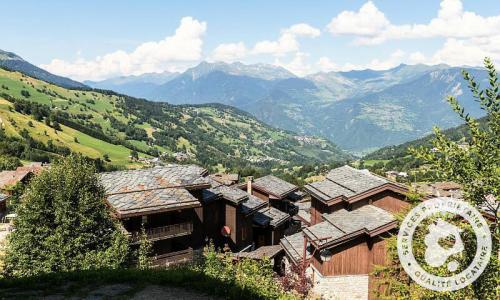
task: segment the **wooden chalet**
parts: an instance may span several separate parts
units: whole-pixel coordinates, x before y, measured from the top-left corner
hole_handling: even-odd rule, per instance
[[[224,217],[213,221],[211,225],[207,223],[207,227],[215,225],[220,226],[218,231],[212,228],[207,231],[213,233],[208,236],[219,244],[226,244],[234,251],[254,249],[256,247],[275,245],[279,244],[279,240],[284,236],[284,232],[289,224],[290,215],[279,210],[273,207],[269,207],[267,202],[234,186],[227,186],[218,182],[213,180],[211,189],[206,192],[218,193],[223,201],[219,201],[219,204],[213,204],[210,210],[212,215],[220,215]]]
[[[138,245],[140,241],[141,228],[144,228],[148,239],[153,243],[153,249],[155,257],[155,266],[167,266],[192,260],[193,254],[193,249],[201,248],[204,243],[203,220],[203,190],[210,187],[209,181],[204,177],[208,171],[200,167],[192,165],[168,165],[148,169],[130,170],[104,173],[100,174],[100,179],[106,191],[107,201],[114,215],[121,223],[128,235],[132,245]]]
[[[298,187],[290,183],[272,175],[266,175],[268,176],[261,177],[254,180],[252,177],[247,178],[247,183],[244,185],[240,185],[240,188],[244,189],[246,188],[248,193],[253,195],[267,202],[269,205],[289,214],[294,215],[298,212],[298,209],[294,203],[302,198],[302,193],[298,191]]]
[[[371,204],[390,212],[398,212],[410,205],[405,200],[408,189],[404,186],[380,176],[373,174],[366,170],[359,170],[346,165],[330,171],[324,180],[306,185],[305,189],[311,196],[311,225],[318,223],[323,221],[322,215],[332,213],[341,209],[353,210],[368,204]]]
[[[308,272],[313,279],[315,292],[327,298],[351,299],[356,298],[365,299],[369,298],[369,285],[373,283],[369,275],[373,270],[373,265],[383,265],[387,262],[385,237],[397,230],[397,222],[392,214],[410,206],[405,200],[406,188],[398,184],[363,170],[358,170],[348,166],[343,166],[329,172],[324,180],[307,185],[305,189],[311,196],[310,219],[310,226],[303,228],[302,232],[287,236],[281,240],[281,244],[285,251],[288,263],[299,264],[305,264],[308,268]]]
[[[214,204],[210,210],[211,214],[221,216],[212,222],[217,225],[207,231],[209,238],[213,239],[219,246],[227,245],[234,251],[238,251],[252,247],[254,242],[253,227],[253,217],[258,210],[266,206],[265,202],[254,196],[250,195],[235,187],[231,187],[221,184],[216,181],[212,181],[212,188],[209,190],[220,195],[220,199],[217,204]]]

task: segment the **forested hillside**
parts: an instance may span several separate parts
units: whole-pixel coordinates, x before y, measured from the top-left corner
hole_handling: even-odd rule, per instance
[[[94,159],[99,159],[113,165],[123,166],[138,165],[129,156],[134,153],[141,157],[163,156],[170,159],[175,152],[185,153],[194,161],[207,166],[229,167],[233,165],[248,165],[266,167],[295,163],[341,160],[349,157],[325,139],[297,136],[292,133],[270,127],[258,121],[248,114],[228,106],[218,105],[180,106],[152,102],[102,90],[70,90],[33,78],[21,73],[0,69],[0,121],[2,128],[2,154],[27,160],[44,161],[58,155],[64,155],[70,152],[78,152]]]

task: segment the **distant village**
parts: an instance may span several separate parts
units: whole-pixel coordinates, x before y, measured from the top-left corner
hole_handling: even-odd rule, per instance
[[[278,275],[290,272],[296,266],[302,266],[313,283],[313,291],[321,297],[335,299],[368,299],[373,279],[371,273],[375,265],[384,265],[388,262],[386,237],[397,232],[398,223],[394,215],[410,205],[407,200],[408,187],[396,182],[394,177],[403,174],[388,174],[384,177],[346,165],[330,170],[322,180],[305,185],[303,189],[272,175],[256,178],[223,173],[209,174],[206,169],[196,165],[167,164],[141,169],[99,173],[99,179],[106,192],[106,201],[114,218],[118,220],[132,247],[138,247],[141,228],[145,228],[147,239],[152,243],[154,255],[154,267],[167,267],[190,262],[201,253],[204,246],[211,242],[217,247],[231,251],[236,259],[246,258],[258,260],[270,258]],[[8,202],[12,192],[11,187],[20,182],[26,183],[49,166],[33,163],[15,170],[0,172],[0,216],[3,222],[0,228],[0,239],[4,239],[13,228],[12,221],[16,216],[8,211]],[[460,196],[460,186],[454,183],[421,184],[417,188],[424,195],[423,199],[433,196]]]

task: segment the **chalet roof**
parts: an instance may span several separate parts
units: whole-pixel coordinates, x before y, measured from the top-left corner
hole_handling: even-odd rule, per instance
[[[319,198],[320,200],[327,201],[340,197],[349,198],[390,183],[394,185],[398,185],[396,183],[392,182],[387,179],[377,175],[375,175],[366,170],[359,170],[346,165],[341,167],[334,169],[329,172],[324,180],[306,185],[305,188],[308,192]]]
[[[267,205],[267,203],[259,198],[255,196],[251,195],[248,195],[248,199],[246,201],[242,202],[242,211],[244,214],[248,214],[262,208]]]
[[[261,226],[268,226],[277,227],[285,222],[290,219],[290,215],[279,210],[273,207],[266,207],[261,209],[254,215],[253,219],[254,223],[255,223]]]
[[[207,189],[203,189],[202,192],[202,200],[204,203],[208,203],[215,200],[219,199],[222,196],[221,193],[211,188]]]
[[[349,211],[341,209],[330,214],[323,215],[324,221],[310,227],[304,228],[303,232],[308,238],[320,247],[331,245],[335,244],[363,234],[375,235],[379,234],[378,230],[390,226],[386,231],[395,227],[397,222],[393,215],[382,209],[372,205],[365,205],[355,210]],[[317,239],[323,239],[320,241]]]
[[[297,215],[293,217],[297,217],[308,223],[310,223],[311,217],[310,213],[311,203],[312,202],[309,201],[305,202],[298,202],[294,204],[299,208],[298,211]]]
[[[280,244],[283,248],[289,257],[296,263],[302,260],[303,258],[304,236],[302,232],[299,232],[289,236],[286,236],[280,240]],[[311,257],[311,253],[306,251],[306,257],[307,259]],[[309,248],[309,243],[308,246]]]
[[[28,176],[28,175],[33,173],[33,172],[27,169],[20,169],[22,170],[16,169],[18,170],[10,171],[4,171],[0,172],[0,189],[4,189],[9,186],[14,185]]]
[[[101,173],[100,176],[101,182],[104,186],[107,194],[111,194],[136,191],[141,191],[155,189],[179,187],[193,188],[199,188],[208,187],[208,180],[203,176],[207,172],[205,169],[195,165],[181,165],[171,164],[164,166],[160,166],[144,169],[120,171]]]
[[[18,167],[16,170],[19,171],[27,171],[35,173],[33,174],[38,174],[44,169],[44,165],[40,162],[32,162],[28,164],[27,165]]]
[[[283,251],[283,249],[281,245],[271,245],[269,246],[262,246],[253,251],[249,252],[241,252],[236,254],[237,257],[254,259],[273,258],[281,252]]]
[[[237,205],[241,204],[242,212],[246,214],[252,213],[266,205],[264,201],[255,196],[251,195],[235,186],[228,186],[224,185],[213,179],[210,179],[210,183],[212,184],[212,188],[209,190],[215,193],[219,193],[224,199],[233,203]]]
[[[212,181],[212,187],[211,189],[216,192],[220,193],[225,200],[232,202],[235,204],[239,204],[249,199],[248,198],[249,194],[242,190],[237,188],[231,187],[229,187],[214,181]]]
[[[125,217],[136,214],[144,214],[189,207],[197,207],[201,205],[200,202],[185,189],[181,188],[170,188],[168,189],[159,189],[116,194],[112,194],[107,197],[107,201],[119,215],[119,217]]]
[[[263,177],[258,178],[253,182],[252,186],[257,189],[268,193],[281,199],[285,197],[289,194],[297,190],[298,187],[290,183],[272,175],[268,175]]]
[[[239,174],[234,173],[230,174],[222,173],[218,173],[209,175],[209,177],[220,183],[226,185],[231,185],[238,182],[239,180]]]

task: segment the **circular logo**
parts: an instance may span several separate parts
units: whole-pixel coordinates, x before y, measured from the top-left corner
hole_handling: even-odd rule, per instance
[[[487,224],[480,212],[467,202],[451,198],[441,197],[424,201],[410,211],[403,221],[399,230],[397,244],[399,259],[405,271],[415,282],[424,287],[436,291],[452,291],[461,289],[475,281],[485,269],[489,261],[491,253],[491,235]],[[416,229],[425,219],[439,213],[453,214],[460,216],[471,225],[476,237],[476,251],[472,263],[458,274],[453,274],[459,267],[459,263],[452,257],[464,251],[464,245],[460,235],[462,229],[438,217],[436,221],[428,226],[428,234],[424,237],[425,251],[424,260],[430,267],[440,267],[444,266],[454,275],[446,277],[431,274],[423,269],[414,257],[413,248],[413,237]],[[444,248],[440,243],[444,238],[450,241],[449,236],[454,245]]]

